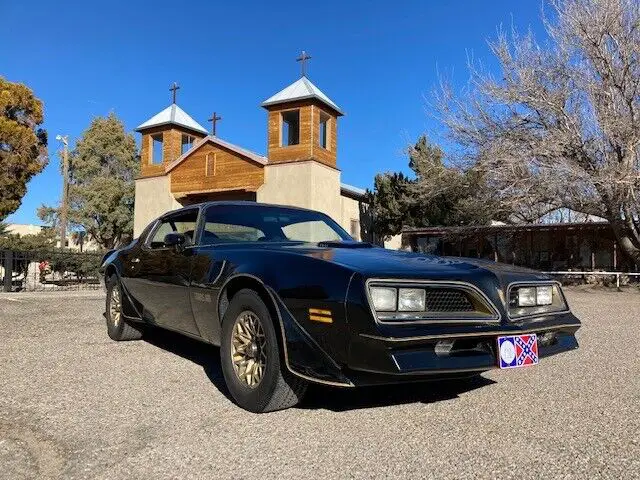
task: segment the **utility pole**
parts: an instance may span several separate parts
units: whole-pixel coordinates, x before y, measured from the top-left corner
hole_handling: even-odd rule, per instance
[[[66,244],[68,208],[68,173],[69,169],[68,152],[68,136],[57,135],[55,138],[63,143],[62,159],[63,163],[63,187],[61,203],[60,220],[60,248],[65,248]]]

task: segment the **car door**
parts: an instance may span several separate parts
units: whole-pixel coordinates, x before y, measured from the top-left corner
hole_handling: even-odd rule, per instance
[[[190,279],[193,257],[191,248],[166,247],[163,240],[166,235],[173,232],[186,234],[190,244],[192,243],[200,209],[196,207],[179,211],[162,217],[151,231],[147,239],[134,253],[130,260],[131,268],[128,272],[128,286],[132,294],[143,306],[143,319],[149,322],[163,327],[188,333],[194,335],[200,335],[194,320],[189,291]]]
[[[217,243],[231,243],[254,242],[266,235],[263,231],[249,224],[241,218],[241,211],[229,205],[209,205],[202,210],[198,243],[193,249],[193,260],[191,294],[192,306],[195,320],[203,338],[219,346],[220,338],[220,322],[217,311],[217,300],[221,289],[236,267],[228,261],[224,251],[216,248]]]

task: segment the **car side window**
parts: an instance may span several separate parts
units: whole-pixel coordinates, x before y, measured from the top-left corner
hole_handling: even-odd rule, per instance
[[[217,243],[238,242],[255,242],[265,238],[265,234],[259,227],[248,224],[240,215],[234,214],[224,207],[209,207],[206,212],[204,226],[200,242],[203,246]]]
[[[265,237],[264,232],[257,228],[229,223],[223,223],[206,221],[202,237],[201,243],[205,245],[220,242],[244,242],[257,241]]]
[[[198,214],[198,209],[192,209],[185,211],[176,213],[167,217],[163,218],[153,231],[150,238],[147,243],[148,247],[155,249],[164,247],[164,239],[167,234],[175,232],[184,234],[191,245],[194,241]]]

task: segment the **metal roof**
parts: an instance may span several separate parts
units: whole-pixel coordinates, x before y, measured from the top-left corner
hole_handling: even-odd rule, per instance
[[[302,76],[301,78],[266,100],[260,105],[265,107],[278,104],[301,100],[314,98],[327,105],[336,111],[340,115],[344,114],[340,108],[306,77]]]
[[[172,124],[205,134],[209,132],[199,124],[190,116],[176,104],[172,104],[137,127],[135,130],[139,131],[158,126]]]
[[[350,194],[359,198],[364,198],[366,195],[366,190],[361,188],[350,185],[349,184],[341,183],[341,190],[346,193]]]

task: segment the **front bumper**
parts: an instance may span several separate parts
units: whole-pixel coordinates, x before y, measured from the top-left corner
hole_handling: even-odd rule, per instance
[[[498,325],[453,325],[436,329],[403,328],[399,326],[386,328],[375,333],[357,333],[350,341],[348,367],[344,373],[354,385],[390,383],[475,374],[498,367],[497,336],[536,333],[539,339],[539,358],[546,357],[578,348],[575,334],[580,326],[579,320],[571,313],[531,319],[521,323],[506,322]]]

